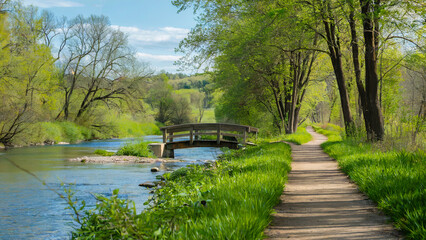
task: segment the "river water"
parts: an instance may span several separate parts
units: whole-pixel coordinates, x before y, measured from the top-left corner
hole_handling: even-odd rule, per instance
[[[66,209],[67,203],[46,187],[33,176],[17,168],[5,159],[13,161],[22,168],[34,174],[51,188],[62,194],[64,193],[64,187],[70,187],[75,191],[75,195],[80,201],[85,200],[88,207],[93,207],[96,202],[92,194],[102,194],[110,197],[112,190],[120,188],[119,197],[135,201],[137,210],[141,211],[149,195],[150,190],[137,186],[143,182],[156,180],[154,176],[165,173],[161,171],[153,174],[150,169],[155,166],[159,167],[160,163],[148,164],[92,164],[66,161],[70,158],[92,155],[95,149],[102,149],[115,151],[131,139],[118,139],[116,140],[104,140],[85,142],[78,144],[16,148],[5,151],[0,150],[0,239],[69,239],[69,234],[72,229],[72,220],[71,211]],[[175,158],[186,161],[178,163],[165,163],[167,168],[175,169],[193,163],[202,163],[216,159],[217,155],[221,153],[218,148],[192,148],[175,150]],[[160,136],[144,136],[145,141],[161,141]]]

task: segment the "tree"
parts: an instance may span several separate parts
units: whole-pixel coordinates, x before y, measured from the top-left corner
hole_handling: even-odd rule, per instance
[[[12,10],[8,16],[10,26],[7,25],[6,14],[0,14],[0,34],[5,38],[2,38],[0,53],[1,58],[0,95],[2,102],[0,109],[0,143],[6,145],[10,145],[14,137],[23,131],[26,125],[36,120],[41,116],[40,110],[44,102],[43,96],[48,96],[51,84],[51,75],[54,61],[47,46],[39,43],[42,39],[41,32],[41,18],[37,16],[37,9],[30,7],[23,7],[20,3],[15,3],[10,6]]]
[[[139,75],[129,76],[129,69],[136,60],[133,53],[128,45],[127,36],[118,29],[112,28],[107,17],[103,16],[92,16],[86,18],[79,16],[68,22],[67,29],[62,31],[64,42],[65,48],[60,60],[62,72],[60,85],[64,93],[64,103],[62,109],[58,114],[57,119],[62,116],[65,120],[69,118],[71,108],[73,103],[75,108],[75,120],[77,120],[92,107],[96,104],[101,103],[108,105],[114,103],[114,100],[122,100],[132,95],[130,93],[139,82],[144,80],[147,74],[142,72]],[[75,95],[76,90],[81,97]]]
[[[331,0],[314,0],[310,2],[308,1],[305,2],[311,10],[314,16],[318,16],[322,24],[323,28],[318,30],[319,24],[317,19],[308,18],[306,24],[316,31],[325,41],[328,48],[328,52],[334,71],[338,87],[345,128],[347,135],[352,135],[355,127],[350,109],[349,96],[346,84],[347,85],[342,62],[341,35],[339,23],[341,22],[341,16],[335,8],[339,8],[338,3]]]
[[[272,115],[273,123],[280,132],[284,129],[288,134],[296,131],[301,106],[317,52],[308,49],[317,44],[317,37],[314,32],[304,28],[295,20],[295,16],[302,10],[293,2],[288,3],[284,2],[275,3],[230,1],[229,4],[223,4],[219,1],[174,1],[175,5],[183,9],[192,4],[196,7],[202,7],[204,11],[199,24],[180,45],[180,49],[187,54],[187,58],[181,61],[184,66],[187,61],[201,64],[210,59],[214,64],[214,79],[216,87],[224,93],[223,97],[228,99],[226,104],[235,111],[241,111],[241,114],[235,114],[229,111],[227,117],[233,121],[241,122],[240,115],[248,121],[246,112],[253,106],[262,106],[263,112]],[[283,27],[289,25],[296,26],[291,31]],[[236,91],[246,94],[238,97]],[[191,58],[193,52],[199,53],[195,57]],[[231,107],[232,103],[237,107]],[[234,86],[238,86],[237,90]]]
[[[171,112],[170,120],[172,124],[181,124],[190,122],[190,120],[191,108],[187,99],[181,96],[174,94],[173,93],[172,98],[173,102]]]
[[[169,120],[170,122],[173,112],[172,86],[168,84],[169,79],[165,74],[161,74],[161,75],[153,79],[153,83],[148,93],[147,100],[148,104],[150,104],[152,108],[158,111],[155,117],[155,120],[161,123],[166,124]]]
[[[203,117],[205,106],[205,100],[206,96],[204,92],[196,92],[190,95],[190,103],[194,105],[198,112],[198,117],[196,120],[196,122],[201,123]]]

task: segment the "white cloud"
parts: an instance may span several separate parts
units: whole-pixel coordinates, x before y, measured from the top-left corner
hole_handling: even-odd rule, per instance
[[[83,4],[76,2],[64,0],[23,0],[24,4],[29,5],[33,5],[42,8],[61,7],[66,7],[64,8],[71,7],[80,7],[84,6]]]
[[[146,53],[137,52],[139,53],[136,53],[136,56],[142,60],[149,61],[175,61],[179,60],[181,56],[169,55],[158,55]]]
[[[129,40],[134,43],[158,43],[171,42],[176,43],[180,41],[186,37],[190,30],[189,29],[170,27],[166,27],[160,28],[156,30],[146,30],[135,27],[130,27],[113,25],[112,27],[120,30],[125,33],[129,34]]]

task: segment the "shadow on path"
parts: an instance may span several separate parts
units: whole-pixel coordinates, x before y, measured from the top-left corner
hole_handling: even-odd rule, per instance
[[[312,127],[307,127],[308,132],[314,137],[312,141],[303,145],[290,144],[292,149],[292,170],[289,175],[288,182],[281,198],[281,202],[275,209],[276,213],[270,226],[265,232],[269,239],[402,239],[401,235],[388,223],[388,218],[377,211],[374,205],[366,196],[359,192],[357,188],[338,168],[337,163],[321,150],[320,144],[326,141],[326,137],[313,131]]]

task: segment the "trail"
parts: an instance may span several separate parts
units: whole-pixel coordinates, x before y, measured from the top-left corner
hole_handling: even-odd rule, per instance
[[[340,171],[336,162],[321,150],[320,144],[326,141],[326,137],[315,132],[309,126],[308,131],[313,137],[312,141],[303,145],[292,145],[292,170],[289,175],[289,180],[281,197],[281,202],[275,209],[276,213],[270,226],[265,232],[269,239],[392,239],[402,239],[398,232],[387,222],[388,218],[378,212],[374,205],[366,196],[359,192],[355,184],[351,183],[347,176]]]

